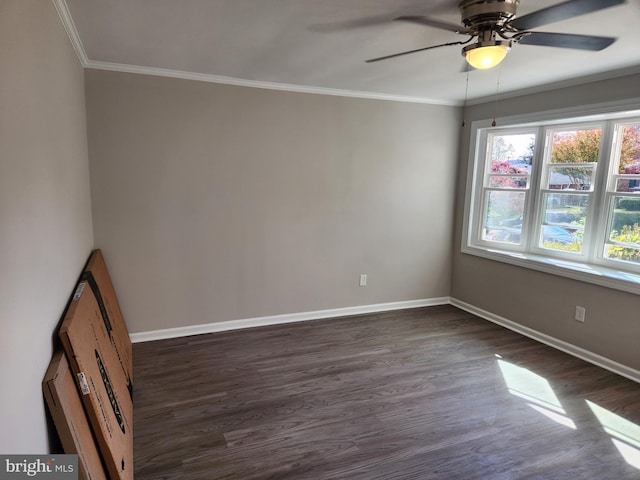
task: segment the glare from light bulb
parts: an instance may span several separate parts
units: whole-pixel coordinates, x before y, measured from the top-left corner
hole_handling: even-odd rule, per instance
[[[507,45],[492,45],[488,46],[483,46],[471,49],[465,51],[465,56],[468,63],[476,69],[489,69],[496,66],[503,61],[510,49]]]

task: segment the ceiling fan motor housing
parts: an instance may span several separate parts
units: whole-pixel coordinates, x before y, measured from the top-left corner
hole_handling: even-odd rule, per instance
[[[461,0],[458,6],[463,24],[473,30],[480,31],[497,27],[501,27],[515,16],[519,0]]]

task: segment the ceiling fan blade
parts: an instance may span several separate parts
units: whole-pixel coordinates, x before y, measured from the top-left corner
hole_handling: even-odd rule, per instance
[[[408,15],[417,8],[437,14],[451,11],[452,0],[412,0],[412,6],[398,9],[390,12],[371,15],[355,19],[347,19],[330,22],[319,23],[313,24],[307,27],[310,31],[325,33],[338,32],[350,30],[388,25],[393,18],[401,16]]]
[[[520,17],[516,17],[509,25],[519,30],[529,30],[540,26],[596,11],[624,3],[627,0],[570,0],[563,3],[545,8]]]
[[[395,21],[404,21],[433,27],[446,30],[455,33],[464,34],[468,34],[472,35],[474,33],[463,26],[441,21],[425,16],[402,16],[392,19]]]
[[[389,22],[389,15],[375,15],[353,20],[346,20],[337,22],[329,23],[314,24],[309,27],[310,31],[321,32],[338,32],[376,26],[383,25]]]
[[[452,42],[436,45],[421,48],[389,55],[384,56],[366,60],[366,63],[371,63],[380,61],[392,58],[410,54],[428,50],[446,46],[457,45],[462,45],[469,42]]]
[[[606,48],[616,41],[616,38],[570,34],[539,32],[529,32],[517,41],[522,44],[555,47],[578,49],[584,50],[599,51]]]

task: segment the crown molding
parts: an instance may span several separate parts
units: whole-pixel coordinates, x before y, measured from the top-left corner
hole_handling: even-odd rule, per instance
[[[298,85],[245,79],[209,74],[125,64],[94,61],[89,59],[83,45],[65,0],[52,0],[57,12],[79,60],[83,67],[89,69],[104,70],[145,75],[150,75],[237,86],[294,92],[379,100],[449,106],[462,106],[461,102],[453,101],[445,101],[438,99],[349,90],[312,86]]]
[[[86,68],[89,61],[86,53],[72,18],[65,0],[52,0],[54,6],[57,12],[63,26],[69,38],[73,48],[82,66]]]
[[[501,93],[497,97],[497,101],[505,100],[519,97],[547,92],[561,89],[586,85],[600,81],[610,80],[627,76],[640,74],[640,65],[634,65],[634,66],[587,75],[535,86]],[[473,106],[488,103],[492,103],[496,102],[496,95],[490,95],[471,99],[467,101],[466,106]]]
[[[95,61],[89,60],[65,0],[51,0],[55,7],[76,54],[84,68],[157,76],[263,89],[368,99],[447,106],[468,107],[496,101],[495,95],[484,96],[468,99],[464,102],[459,100],[445,100],[433,98],[417,97],[371,92],[339,89],[252,80],[209,74],[125,64]],[[613,78],[640,73],[640,66],[636,65],[627,68],[580,77],[518,90],[504,92],[498,95],[498,100],[504,100],[530,94],[534,94],[565,87],[570,87]]]
[[[229,85],[283,91],[368,99],[413,103],[450,106],[461,106],[461,103],[428,98],[415,97],[369,92],[290,84],[252,80],[208,74],[142,66],[94,61],[88,60],[84,66],[89,69],[104,70],[136,74],[158,76]]]

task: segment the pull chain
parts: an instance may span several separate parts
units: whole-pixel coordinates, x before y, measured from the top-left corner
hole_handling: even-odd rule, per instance
[[[494,127],[497,125],[496,120],[496,114],[498,101],[498,97],[500,84],[501,64],[499,64],[498,67],[498,76],[496,90],[495,96],[494,107],[492,126]]]
[[[469,66],[467,63],[466,73],[466,77],[465,92],[463,106],[463,112],[462,127],[466,126],[465,125],[465,121],[466,107],[468,95],[469,74],[469,70],[470,70]]]

